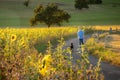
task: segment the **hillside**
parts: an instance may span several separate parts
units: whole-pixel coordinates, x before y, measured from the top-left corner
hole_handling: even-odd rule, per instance
[[[49,3],[49,2],[53,2],[57,3],[60,8],[63,9],[71,14],[71,18],[69,23],[63,23],[64,27],[66,25],[74,26],[72,25],[120,25],[120,18],[119,14],[120,10],[120,0],[103,0],[103,4],[99,5],[89,5],[89,7],[91,8],[87,9],[78,10],[74,8],[74,0],[48,0],[50,1],[42,0],[30,0],[30,5],[27,7],[24,6],[23,3],[26,0],[0,0],[0,26],[3,27],[5,26],[20,27],[30,26],[29,20],[31,19],[34,14],[33,11],[35,7],[41,3],[41,4],[45,5]],[[45,26],[47,25],[41,24],[37,26]]]

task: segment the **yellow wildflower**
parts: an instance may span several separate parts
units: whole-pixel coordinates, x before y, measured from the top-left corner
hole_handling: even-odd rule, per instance
[[[44,77],[45,75],[46,74],[48,70],[45,68],[41,70],[40,71],[40,72]]]
[[[12,34],[11,37],[11,42],[15,41],[16,39],[16,35]]]
[[[45,55],[45,56],[42,60],[42,70],[41,68],[40,72],[43,76],[48,72],[50,71],[52,67],[51,68],[51,64],[50,64],[52,60],[51,55]]]

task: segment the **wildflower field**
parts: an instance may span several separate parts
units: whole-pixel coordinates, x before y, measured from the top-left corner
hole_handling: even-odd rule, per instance
[[[64,38],[69,36],[76,35],[78,27],[54,27],[52,28],[1,28],[0,31],[0,80],[94,80],[92,79],[99,80],[104,80],[104,77],[102,73],[101,72],[100,64],[101,60],[101,58],[99,59],[98,64],[94,66],[91,64],[90,63],[88,57],[88,53],[80,55],[82,59],[81,60],[77,60],[75,65],[72,64],[72,58],[71,54],[73,54],[69,48],[63,50],[62,48],[65,46],[65,42]],[[94,28],[95,27],[81,27],[82,30],[83,28],[86,34],[91,34],[96,31]],[[34,46],[38,44],[40,45],[38,46],[44,46],[42,45],[47,44],[47,49],[43,50],[45,51],[44,53],[40,52],[38,52],[38,49]],[[56,47],[52,47],[55,46],[50,44],[55,42],[54,41],[58,42],[58,43]]]
[[[65,27],[67,28],[62,27],[58,28],[56,27],[54,28],[21,28],[23,29],[8,28],[0,29],[0,80],[51,80],[71,80],[88,79],[88,78],[92,80],[93,79],[98,79],[99,77],[103,77],[102,79],[104,78],[102,74],[98,73],[100,72],[100,61],[97,66],[93,66],[87,61],[87,58],[80,61],[78,59],[76,66],[73,66],[71,60],[72,59],[71,56],[64,56],[68,54],[71,55],[71,52],[68,47],[68,49],[62,50],[62,48],[65,44],[63,37],[68,36],[75,34],[76,35],[77,28],[75,27]],[[45,53],[39,53],[36,49],[34,45],[39,43],[39,44],[44,42],[45,43],[49,42],[48,43],[48,48],[47,48]],[[59,42],[58,46],[54,49],[53,50],[51,43],[50,45],[50,41],[54,40],[54,39],[58,41]],[[83,57],[85,56],[84,54]]]

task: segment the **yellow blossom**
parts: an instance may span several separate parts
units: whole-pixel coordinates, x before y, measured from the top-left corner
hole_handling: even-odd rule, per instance
[[[45,56],[42,60],[42,70],[41,68],[40,72],[43,76],[52,69],[51,64],[50,64],[52,60],[51,55],[45,55]]]
[[[15,34],[12,34],[11,37],[11,42],[15,41],[17,37]]]

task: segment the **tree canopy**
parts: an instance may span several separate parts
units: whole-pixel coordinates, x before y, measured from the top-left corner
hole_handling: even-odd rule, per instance
[[[29,6],[30,0],[27,0],[26,2],[25,0],[23,4],[27,7]]]
[[[38,21],[40,23],[44,23],[49,27],[52,25],[56,25],[54,24],[59,25],[61,25],[63,21],[64,21],[68,22],[70,18],[70,16],[67,12],[63,10],[58,8],[58,7],[55,3],[52,3],[48,4],[45,8],[44,6],[40,4],[34,11],[35,14],[34,19],[33,17],[30,21],[32,26],[35,25],[37,25]]]
[[[75,0],[75,6],[74,4],[75,8],[80,9],[85,8],[89,8],[88,4],[86,0]]]
[[[75,0],[75,4],[74,5],[76,9],[89,8],[88,4],[102,4],[102,0]]]
[[[102,0],[88,0],[87,2],[90,4],[102,4]]]

